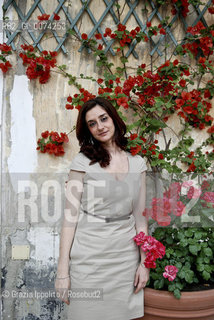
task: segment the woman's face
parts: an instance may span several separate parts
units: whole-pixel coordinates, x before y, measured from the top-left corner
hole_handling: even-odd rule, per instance
[[[93,137],[100,142],[103,143],[111,142],[115,132],[115,127],[112,119],[108,114],[104,108],[97,104],[90,110],[86,112],[86,114],[85,119],[89,130]]]

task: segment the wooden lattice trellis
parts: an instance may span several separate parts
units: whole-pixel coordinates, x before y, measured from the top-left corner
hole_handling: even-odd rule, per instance
[[[86,11],[93,25],[92,29],[88,33],[89,38],[93,37],[95,33],[99,32],[102,36],[103,43],[105,44],[105,54],[109,51],[112,55],[116,55],[112,47],[114,43],[114,39],[109,40],[103,36],[104,32],[102,29],[102,23],[107,15],[111,15],[116,25],[120,23],[119,22],[115,9],[116,0],[103,0],[105,5],[103,12],[100,18],[97,21],[88,5],[92,2],[97,0],[86,0],[88,1],[81,0],[81,6],[76,16],[72,18],[68,11],[66,6],[64,5],[66,0],[57,0],[58,4],[54,11],[57,15],[62,9],[66,18],[66,24],[69,29],[74,31],[79,38],[82,36],[77,24],[79,20]],[[147,19],[147,21],[143,21],[143,17],[136,12],[136,9],[139,4],[139,0],[125,0],[128,7],[128,11],[121,23],[125,25],[132,15],[133,15],[140,29],[149,37],[146,26],[146,22],[157,18],[162,23],[163,18],[157,5],[152,0],[148,0],[152,10]],[[174,16],[173,16],[169,24],[171,26],[166,28],[166,35],[161,35],[156,42],[150,37],[151,46],[150,55],[153,56],[156,52],[160,57],[164,54],[160,49],[161,44],[165,41],[165,37],[171,40],[175,47],[178,45],[175,37],[173,34],[173,27],[176,21],[180,19],[186,35],[186,33],[188,26],[186,19],[179,12]],[[3,8],[5,15],[11,5],[16,11],[20,22],[25,23],[29,22],[33,13],[37,7],[42,14],[46,13],[41,4],[41,0],[36,0],[25,16],[17,5],[15,0],[9,0],[4,3]],[[195,26],[200,20],[206,28],[207,24],[204,15],[208,8],[211,4],[212,0],[208,0],[201,11],[199,6],[193,6],[196,17],[191,25]],[[65,45],[69,33],[65,30],[63,36],[59,36],[56,30],[51,30],[52,33],[56,40],[57,44],[55,51],[62,50],[65,54],[67,52]],[[13,51],[17,49],[14,43],[15,38],[19,35],[20,30],[17,26],[17,29],[12,31],[6,29],[7,44],[12,46]],[[40,42],[46,30],[41,31],[38,38],[33,30],[28,30],[29,35],[33,41],[33,45],[43,52],[43,49]],[[134,40],[130,44],[126,56],[127,58],[131,53],[135,58],[139,57],[135,49],[138,41]],[[49,20],[53,23],[54,15],[53,13]],[[83,44],[79,49],[80,53],[83,49]]]

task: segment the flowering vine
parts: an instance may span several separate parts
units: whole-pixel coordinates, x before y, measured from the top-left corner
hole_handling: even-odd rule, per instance
[[[7,61],[7,56],[11,54],[12,54],[11,47],[12,46],[9,46],[6,43],[0,44],[0,49],[1,53],[0,55],[0,59],[2,62],[0,64],[0,68],[4,74],[5,73],[9,70],[8,69],[12,67],[12,66],[8,59]]]
[[[83,34],[80,40],[85,47],[90,47],[97,60],[97,66],[106,69],[102,77],[96,79],[80,75],[82,79],[88,79],[97,83],[98,87],[97,94],[91,93],[85,89],[79,87],[80,93],[69,97],[71,103],[66,105],[67,109],[80,109],[84,102],[98,94],[110,100],[117,109],[133,109],[137,118],[135,122],[127,126],[130,133],[129,138],[129,147],[132,154],[139,154],[147,158],[153,169],[163,168],[171,172],[179,172],[177,161],[188,165],[187,172],[207,172],[211,165],[210,161],[214,159],[214,150],[203,153],[199,147],[195,151],[191,150],[194,140],[186,135],[191,127],[201,130],[207,129],[210,136],[201,147],[208,147],[213,145],[212,127],[213,119],[210,113],[211,109],[210,100],[214,97],[213,80],[209,80],[206,85],[201,88],[199,83],[204,75],[214,73],[210,57],[213,53],[213,37],[212,33],[213,25],[206,29],[206,33],[199,22],[195,27],[188,29],[190,35],[185,44],[177,48],[177,52],[181,57],[186,54],[192,54],[189,45],[198,41],[197,47],[201,47],[201,57],[198,50],[194,52],[197,59],[197,71],[178,58],[171,61],[167,60],[161,65],[153,69],[153,71],[149,70],[145,63],[140,64],[136,71],[136,75],[128,75],[126,64],[128,60],[124,55],[124,47],[129,45],[134,40],[148,42],[147,35],[137,27],[130,31],[120,23],[114,31],[107,27],[103,36],[111,38],[118,42],[119,46],[115,47],[116,53],[120,55],[121,67],[117,67],[115,73],[111,71],[112,63],[108,62],[102,45],[98,42],[102,39],[102,34],[96,34],[94,39],[89,39],[87,34]],[[167,122],[172,114],[176,114],[185,128],[179,134],[182,138],[174,148],[170,148],[171,140],[167,140],[164,130],[168,127]],[[154,27],[148,21],[147,26],[149,32],[155,35],[155,31],[164,34],[163,30],[164,24]],[[165,142],[165,149],[160,149],[158,135],[162,136]],[[199,37],[192,38],[191,32],[200,33]],[[192,89],[198,76],[200,79],[196,88]],[[206,52],[207,58],[203,57]],[[200,44],[204,43],[204,47]]]
[[[128,59],[125,55],[125,51],[134,42],[150,42],[152,37],[165,36],[169,25],[168,17],[157,25],[153,25],[152,21],[148,20],[145,28],[135,27],[130,30],[119,21],[114,31],[109,26],[101,33],[97,33],[92,37],[85,33],[79,35],[72,31],[68,30],[71,36],[76,38],[86,49],[90,49],[96,59],[96,63],[103,74],[96,78],[80,74],[80,79],[91,81],[97,84],[97,92],[90,92],[81,86],[78,78],[66,71],[66,65],[58,66],[56,60],[57,53],[45,50],[40,53],[31,45],[22,45],[23,52],[19,54],[27,68],[26,73],[30,80],[38,78],[40,83],[44,84],[49,80],[52,68],[58,69],[68,79],[68,83],[76,87],[80,92],[68,96],[65,105],[66,110],[80,110],[84,102],[98,95],[102,96],[110,100],[120,113],[127,125],[129,142],[127,146],[133,155],[138,154],[147,159],[153,171],[157,172],[165,169],[169,172],[181,172],[186,167],[186,172],[211,172],[211,167],[214,156],[214,147],[213,118],[211,114],[211,100],[214,95],[213,77],[214,73],[212,62],[214,35],[214,26],[205,27],[200,21],[196,26],[187,28],[188,33],[184,42],[176,48],[177,55],[176,59],[167,59],[161,65],[151,68],[142,61],[138,66],[135,73],[129,74]],[[105,38],[115,43],[114,51],[119,57],[121,65],[116,67],[105,53],[105,49],[102,42]],[[194,142],[189,133],[192,127],[197,130],[206,130],[209,136],[198,148],[193,149]],[[174,11],[180,12],[185,18],[189,5],[197,6],[196,0],[173,0]],[[177,116],[183,128],[178,134],[167,124],[172,114]],[[122,112],[122,110],[132,109],[135,120],[130,124]],[[189,65],[182,59],[186,54],[196,58],[196,64],[194,68]],[[177,140],[177,145],[172,146],[172,141],[165,133],[169,128]],[[50,14],[43,14],[37,18],[41,22],[50,19]],[[199,86],[207,75],[211,78],[203,85]],[[55,13],[51,18],[59,20],[60,16]],[[160,0],[158,2],[161,6],[166,1]],[[212,14],[212,5],[209,9],[209,13]],[[118,14],[121,7],[117,4]],[[184,164],[182,170],[180,164]]]
[[[53,69],[56,65],[56,60],[57,52],[53,51],[54,52],[45,50],[41,53],[36,50],[33,46],[24,44],[25,45],[20,45],[23,50],[19,55],[22,59],[24,65],[28,65],[26,72],[27,77],[31,80],[39,78],[39,82],[42,84],[46,83],[50,77],[50,72],[52,67]]]
[[[37,150],[40,150],[41,153],[46,153],[53,154],[56,156],[60,156],[64,155],[65,151],[64,150],[63,143],[68,143],[69,141],[68,136],[66,133],[62,133],[62,131],[60,134],[56,132],[53,131],[49,132],[48,130],[41,133],[41,138],[38,139],[37,143],[38,145]]]

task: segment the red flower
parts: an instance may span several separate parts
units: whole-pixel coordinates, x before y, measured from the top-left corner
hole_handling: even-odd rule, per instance
[[[85,33],[84,32],[81,36],[83,40],[87,40],[88,39],[88,35]]]
[[[209,89],[206,89],[204,92],[204,98],[207,99],[205,98],[210,98],[211,97],[211,93],[210,93]]]
[[[99,78],[97,81],[98,84],[102,84],[103,83],[103,79]]]
[[[214,133],[214,125],[210,127],[207,131],[207,132],[211,134]]]
[[[202,57],[199,58],[199,63],[204,64],[206,60],[206,58]]]
[[[164,158],[163,154],[160,153],[158,157],[158,158],[162,160],[163,158],[164,160]]]
[[[49,52],[51,56],[52,57],[53,57],[57,56],[57,52],[55,51],[49,51]]]
[[[103,47],[100,43],[98,46],[98,50],[103,50]]]
[[[151,20],[150,22],[146,22],[148,23],[146,24],[148,28],[151,27]]]
[[[112,34],[109,36],[113,39],[114,39],[118,36],[116,34]]]
[[[65,107],[67,110],[71,110],[75,107],[74,106],[70,104],[66,104]]]
[[[184,69],[183,71],[186,76],[189,76],[190,74],[189,69]]]
[[[130,32],[130,36],[133,38],[135,38],[137,33],[135,32],[137,31],[133,30]]]
[[[193,163],[195,162],[192,162],[187,170],[187,172],[194,172],[196,168],[195,164]]]
[[[99,33],[97,34],[95,34],[95,38],[98,40],[102,39],[102,35]]]
[[[7,69],[12,67],[12,66],[9,61],[4,62],[6,63],[0,63],[0,68],[4,74],[5,73],[9,70]]]
[[[118,86],[117,86],[114,91],[116,95],[120,94],[122,91],[122,87]]]
[[[131,147],[130,149],[131,153],[133,156],[137,154],[141,151],[141,146],[139,145],[134,146],[136,147]]]
[[[42,138],[46,139],[49,135],[49,131],[44,131],[46,132],[42,132],[41,137],[42,135]]]
[[[185,87],[186,85],[186,81],[183,79],[182,78],[179,82],[179,83],[181,87]]]
[[[56,156],[61,156],[65,153],[62,144],[63,142],[67,143],[69,141],[68,137],[66,133],[60,133],[60,137],[59,134],[57,132],[53,132],[53,131],[49,133],[49,131],[46,131],[41,134],[41,135],[43,139],[45,139],[49,137],[49,141],[45,142],[40,139],[38,139],[37,143],[38,145],[37,150],[39,150],[43,153],[46,153],[53,154]]]
[[[62,133],[61,131],[60,135],[62,140],[62,142],[68,143],[69,141],[69,139],[66,133]]]
[[[140,138],[144,143],[148,140],[146,139],[145,138],[141,136]]]
[[[58,14],[54,13],[54,18],[52,19],[56,20],[60,20],[60,16]]]
[[[192,114],[193,112],[193,108],[190,106],[185,106],[187,107],[183,107],[183,111],[187,113],[188,114]]]
[[[118,29],[118,31],[125,31],[126,30],[126,26],[121,24],[120,22],[117,27]]]
[[[194,155],[194,152],[192,150],[189,155],[186,156],[191,159],[192,159]]]
[[[5,43],[1,44],[0,45],[0,49],[2,52],[3,53],[7,53],[8,54],[11,50],[11,46],[9,46]]]
[[[165,35],[166,33],[165,29],[161,28],[160,30],[160,34],[161,34]]]
[[[130,140],[133,140],[137,138],[138,136],[138,134],[134,133],[136,134],[131,134],[130,136]]]
[[[214,14],[214,7],[210,7],[209,9],[208,7],[208,10],[210,14]]]
[[[128,102],[128,98],[126,97],[122,97],[118,99],[117,100],[117,104],[120,106],[122,106],[126,109],[130,108],[129,107]]]
[[[67,100],[70,104],[72,101],[72,97],[70,95],[67,97]]]
[[[77,105],[77,106],[74,107],[79,111],[81,109],[81,105]]]
[[[43,13],[45,14],[40,15],[42,16],[37,16],[38,20],[43,21],[48,20],[50,16],[50,15]]]
[[[105,37],[108,36],[110,36],[112,32],[113,31],[109,28],[106,28],[105,31]]]

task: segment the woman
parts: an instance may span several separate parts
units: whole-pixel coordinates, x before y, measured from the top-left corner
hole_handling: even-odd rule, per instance
[[[69,179],[66,190],[66,209],[61,232],[60,249],[55,287],[62,300],[68,304],[68,319],[77,320],[97,320],[101,318],[108,320],[126,320],[135,319],[143,316],[143,290],[149,278],[149,271],[144,265],[145,254],[138,249],[132,238],[141,231],[148,233],[146,220],[142,215],[145,205],[145,174],[146,166],[143,158],[138,155],[133,156],[126,151],[127,143],[125,124],[119,116],[116,110],[109,101],[100,96],[85,103],[80,110],[77,121],[76,133],[80,146],[80,152],[73,160],[70,167]]]

